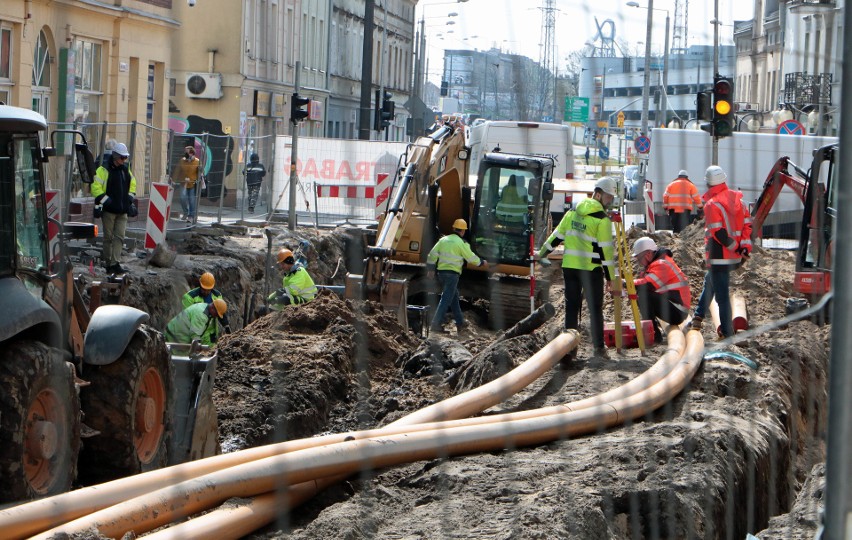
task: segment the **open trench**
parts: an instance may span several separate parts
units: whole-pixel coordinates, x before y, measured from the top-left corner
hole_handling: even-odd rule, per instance
[[[813,532],[819,493],[808,474],[824,460],[828,328],[801,321],[737,345],[733,350],[760,363],[757,370],[722,361],[705,362],[686,390],[660,409],[619,428],[527,448],[438,459],[364,472],[332,487],[250,537],[257,538],[436,538],[440,537],[537,538],[739,538],[764,531],[762,538],[789,538],[792,531]],[[374,305],[351,304],[326,293],[313,304],[264,317],[221,341],[215,397],[219,409],[221,446],[226,452],[319,434],[381,427],[430,404],[502,375],[545,345],[561,328],[560,288],[553,288],[557,316],[536,333],[493,344],[494,333],[479,325],[478,305],[467,305],[466,315],[474,327],[462,336],[434,336],[425,341],[401,331],[394,318]],[[265,241],[193,234],[176,246],[180,253],[171,269],[135,268],[129,304],[151,311],[153,325],[163,327],[179,306],[179,297],[203,270],[213,270],[218,287],[233,306],[232,327],[243,328],[253,306],[263,302]],[[520,394],[486,411],[486,415],[554,405],[600,394],[643,373],[666,348],[660,345],[643,358],[635,349],[612,361],[592,360],[585,342],[574,359],[564,363]],[[753,324],[763,323],[782,315],[792,257],[758,250],[749,267],[733,281],[747,295]],[[294,247],[303,238],[315,245],[309,266],[318,284],[341,284],[346,244],[339,236],[299,231],[280,235],[275,243]],[[670,245],[686,271],[697,250],[686,233],[680,239],[658,238],[660,245]],[[702,274],[688,271],[693,286]]]

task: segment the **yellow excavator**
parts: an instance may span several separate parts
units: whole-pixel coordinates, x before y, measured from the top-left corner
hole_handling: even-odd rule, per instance
[[[498,149],[485,155],[475,177],[471,177],[464,128],[446,122],[409,145],[400,162],[387,208],[373,236],[364,239],[365,255],[362,274],[347,274],[345,297],[377,300],[397,314],[400,321],[407,326],[410,313],[423,313],[427,293],[438,289],[426,276],[425,261],[429,252],[441,235],[451,234],[454,220],[464,218],[470,226],[466,237],[475,253],[489,262],[488,269],[469,266],[463,272],[459,287],[462,296],[489,300],[489,321],[494,328],[506,328],[530,314],[531,309],[547,301],[549,282],[535,279],[532,270],[532,246],[540,244],[550,224],[549,203],[553,195],[552,175],[554,160],[552,156],[501,153]]]

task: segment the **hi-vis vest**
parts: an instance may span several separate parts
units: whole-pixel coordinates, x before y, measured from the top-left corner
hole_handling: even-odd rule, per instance
[[[689,283],[686,276],[666,252],[657,256],[648,266],[643,274],[633,282],[637,287],[646,284],[651,284],[657,293],[665,294],[670,291],[675,291],[680,295],[681,303],[686,309],[689,309],[691,300],[690,295]]]
[[[685,178],[679,177],[672,182],[666,189],[663,196],[663,206],[667,211],[671,210],[677,213],[690,212],[694,207],[697,208],[701,206],[701,199],[697,189],[694,184]]]
[[[500,200],[496,206],[496,212],[498,219],[509,222],[524,222],[528,213],[528,202],[525,188],[516,186],[507,186],[503,188]]]
[[[476,265],[481,265],[481,260],[471,249],[468,243],[460,237],[454,233],[441,238],[430,251],[427,257],[427,265],[435,265],[438,271],[446,270],[455,272],[461,274],[465,262]]]
[[[299,267],[284,276],[282,280],[282,285],[292,304],[301,304],[309,302],[314,299],[317,293],[317,288],[312,278],[304,267]]]
[[[575,210],[566,212],[559,224],[539,250],[539,256],[543,257],[550,253],[561,242],[565,243],[562,267],[583,270],[593,270],[602,266],[606,268],[608,279],[615,279],[614,248],[612,233],[612,224],[600,202],[594,199],[584,199]]]
[[[752,248],[751,238],[752,228],[752,221],[741,201],[742,193],[731,190],[724,183],[713,187],[704,195],[705,203],[704,209],[705,215],[705,261],[708,267],[715,266],[724,266],[735,267],[741,263],[741,256],[737,251],[741,248],[745,248],[750,252]],[[720,230],[726,231],[728,239],[724,244],[719,235]]]

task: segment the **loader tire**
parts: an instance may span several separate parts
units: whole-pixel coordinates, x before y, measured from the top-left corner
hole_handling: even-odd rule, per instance
[[[0,487],[0,504],[58,494],[69,490],[77,473],[77,459],[80,448],[80,402],[74,384],[73,366],[63,360],[62,352],[35,341],[20,340],[5,344],[0,351]]]
[[[173,376],[169,354],[162,334],[147,325],[142,325],[136,332],[121,357],[111,364],[99,366],[87,366],[83,377],[92,384],[80,390],[85,424],[101,433],[86,440],[80,456],[80,477],[87,484],[98,483],[163,467],[167,462],[174,413]]]

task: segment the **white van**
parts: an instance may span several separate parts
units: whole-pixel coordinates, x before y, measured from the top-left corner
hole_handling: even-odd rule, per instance
[[[550,123],[510,121],[488,121],[470,128],[469,133],[469,143],[471,150],[470,176],[473,184],[478,171],[479,164],[485,153],[493,151],[497,148],[504,152],[554,156],[555,162],[553,177],[555,193],[551,205],[551,212],[556,220],[560,219],[565,210],[567,187],[563,185],[565,180],[574,178],[574,164],[572,134],[573,130],[572,126]]]

